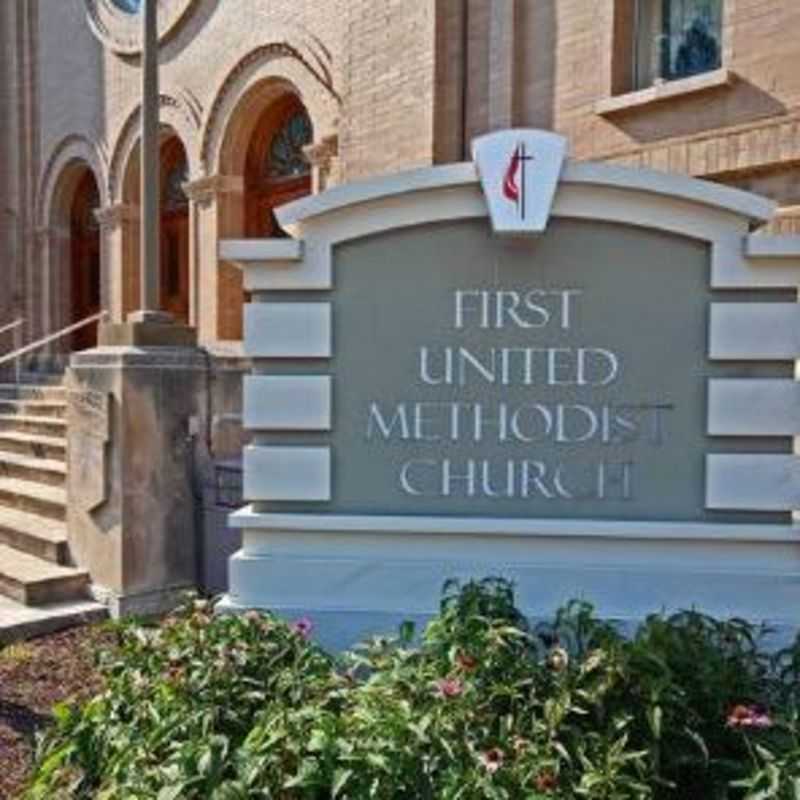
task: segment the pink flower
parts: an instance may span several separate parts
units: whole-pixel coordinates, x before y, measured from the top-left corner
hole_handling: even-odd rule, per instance
[[[479,758],[484,768],[491,774],[493,774],[498,771],[504,762],[504,752],[498,748],[491,748],[491,749],[480,754]]]
[[[305,639],[309,639],[314,628],[313,622],[308,617],[304,617],[292,623],[291,629]]]
[[[740,704],[733,707],[727,718],[727,727],[734,728],[751,728],[764,729],[772,726],[772,720],[767,712],[762,706],[754,705],[749,706]]]
[[[460,679],[454,678],[449,678],[445,679],[441,679],[436,682],[437,692],[438,696],[444,698],[450,698],[460,696],[463,692],[463,685]]]

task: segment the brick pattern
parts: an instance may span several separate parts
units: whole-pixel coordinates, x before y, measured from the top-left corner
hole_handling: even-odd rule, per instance
[[[436,4],[432,2],[408,2],[404,0],[350,0],[346,5],[347,28],[344,46],[345,85],[340,152],[344,180],[350,180],[368,175],[432,164],[433,156]]]
[[[732,84],[604,116],[595,113],[596,102],[624,88],[625,40],[630,38],[630,0],[425,0],[246,0],[215,4],[195,0],[193,14],[163,46],[162,86],[164,119],[179,133],[192,165],[192,181],[216,175],[236,179],[239,173],[202,161],[210,130],[235,138],[248,127],[243,116],[261,114],[257,96],[237,105],[224,93],[255,70],[293,80],[316,125],[316,144],[334,152],[316,186],[463,159],[474,136],[504,125],[552,128],[569,137],[573,156],[704,176],[765,193],[789,209],[800,205],[796,176],[800,166],[800,4],[795,0],[725,0],[724,63],[738,78]],[[0,4],[0,211],[0,263],[12,291],[0,296],[0,323],[15,302],[39,330],[50,329],[66,311],[54,307],[64,297],[50,273],[47,222],[39,214],[47,199],[38,195],[48,163],[66,136],[81,137],[95,148],[104,197],[117,185],[109,204],[119,203],[127,156],[135,141],[140,72],[137,58],[122,58],[102,46],[89,29],[82,1],[17,0]],[[238,303],[242,293],[236,276],[203,262],[196,314],[210,318],[209,335],[228,339],[239,331]],[[122,267],[136,257],[130,234],[108,240],[104,267],[123,288],[125,308],[134,301],[136,277]],[[235,213],[222,213],[197,239],[207,250],[220,235],[241,235]],[[788,213],[774,223],[775,230],[794,230],[796,215]],[[256,65],[247,60],[258,51],[270,56]]]

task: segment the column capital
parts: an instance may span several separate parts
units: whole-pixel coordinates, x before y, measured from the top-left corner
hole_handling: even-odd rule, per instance
[[[304,154],[312,166],[325,170],[329,168],[331,159],[338,155],[338,134],[331,134],[302,148]]]
[[[336,167],[339,152],[338,141],[338,134],[334,133],[323,137],[309,145],[303,147],[303,152],[312,167],[312,176],[313,192],[318,193],[334,183],[338,177]]]
[[[183,183],[183,190],[191,202],[202,205],[210,203],[223,194],[244,193],[244,177],[218,174]]]
[[[64,227],[48,226],[41,226],[34,229],[34,237],[37,244],[41,246],[49,241],[56,241],[60,240],[65,241],[70,239],[70,232],[68,228]]]
[[[109,231],[117,228],[125,222],[138,221],[140,218],[140,211],[138,206],[131,204],[120,203],[115,205],[102,207],[95,210],[94,215],[102,231]]]

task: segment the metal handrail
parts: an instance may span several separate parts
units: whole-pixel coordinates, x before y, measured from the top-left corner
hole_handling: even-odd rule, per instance
[[[34,342],[24,346],[4,356],[0,357],[0,366],[19,358],[44,346],[89,324],[103,320],[108,316],[108,311],[101,311],[76,323],[70,325],[52,334],[50,334]]]
[[[5,327],[0,328],[0,336],[15,329],[24,324],[25,320],[24,318],[19,318],[13,322],[4,326]]]

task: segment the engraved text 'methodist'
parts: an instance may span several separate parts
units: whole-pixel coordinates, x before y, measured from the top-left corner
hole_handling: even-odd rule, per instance
[[[625,370],[622,355],[602,345],[562,346],[557,339],[577,326],[579,304],[588,301],[582,289],[496,290],[455,290],[452,299],[452,330],[480,332],[481,345],[438,344],[420,346],[415,354],[416,382],[422,396],[408,399],[371,399],[367,406],[366,437],[368,442],[424,444],[431,448],[431,457],[416,457],[403,462],[396,477],[397,490],[408,496],[514,499],[628,501],[634,497],[636,463],[630,458],[613,458],[613,448],[635,443],[654,448],[662,446],[666,433],[666,416],[673,406],[664,402],[615,403],[594,399],[599,390],[619,383]],[[551,457],[560,447],[573,449],[588,445],[605,447],[610,455],[578,462]],[[492,331],[519,332],[521,344],[493,346]],[[431,388],[453,387],[453,400],[424,400],[424,391]],[[458,390],[477,387],[488,400],[472,403],[458,397]],[[448,446],[471,445],[475,456],[449,456]],[[524,388],[526,400],[516,403],[506,399],[511,390]],[[569,392],[570,400],[554,400],[560,387]],[[504,457],[503,446],[516,446],[515,457]],[[536,391],[547,387],[549,400],[536,399]],[[543,446],[547,446],[548,459],[539,455]],[[520,445],[527,455],[518,458]]]

